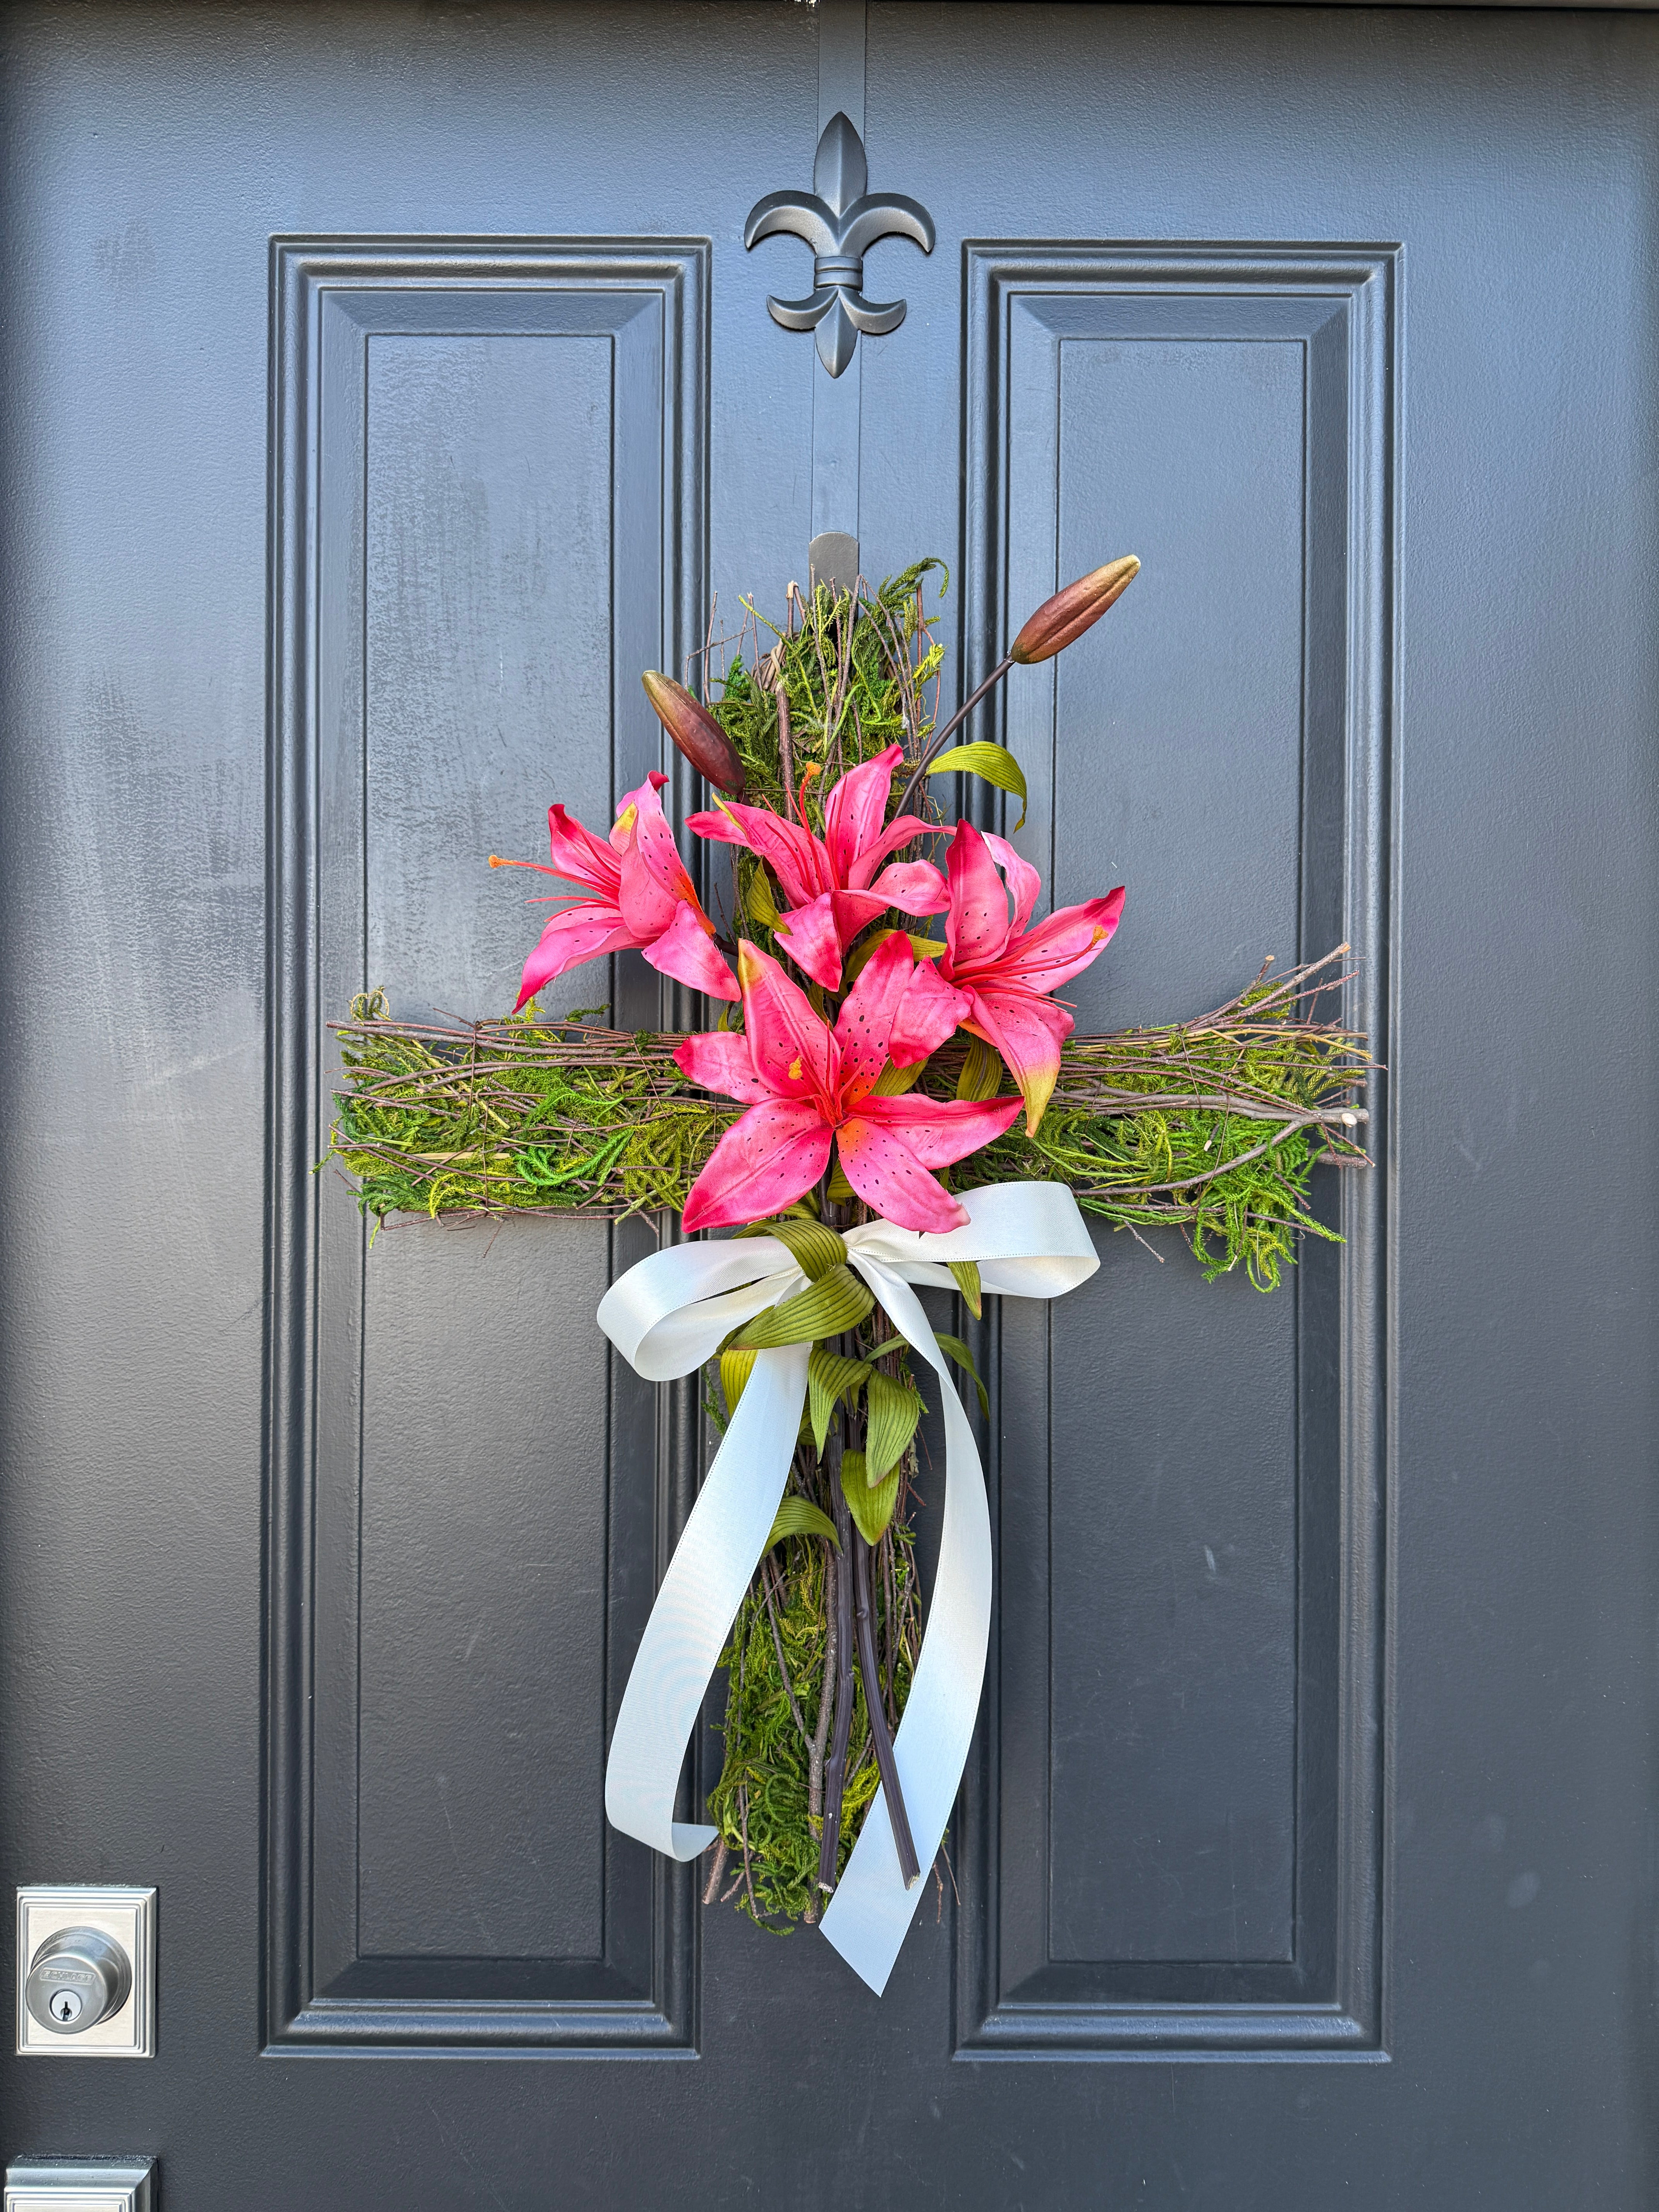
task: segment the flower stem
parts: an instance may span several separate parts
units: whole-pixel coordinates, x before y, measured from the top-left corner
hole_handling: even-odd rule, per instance
[[[860,1532],[851,1528],[860,1666],[864,1682],[866,1714],[902,1879],[908,1889],[921,1876],[890,1735],[876,1657],[871,1566],[872,1550]]]
[[[905,812],[918,785],[947,740],[976,706],[1015,664],[1011,653],[997,665],[942,728],[933,732],[921,754],[894,811],[896,817]]]
[[[824,1816],[818,1879],[819,1888],[832,1892],[836,1884],[843,1790],[846,1779],[847,1757],[854,1715],[852,1525],[840,1479],[841,1441],[838,1431],[834,1437],[834,1460],[830,1483],[831,1508],[840,1547],[835,1584],[834,1622],[836,1693],[835,1725],[824,1781]]]

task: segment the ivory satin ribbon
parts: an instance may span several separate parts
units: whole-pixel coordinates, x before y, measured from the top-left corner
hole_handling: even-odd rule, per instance
[[[949,1820],[975,1723],[988,1645],[992,1579],[989,1518],[975,1440],[914,1285],[956,1288],[947,1262],[976,1261],[986,1292],[1048,1299],[1078,1287],[1100,1264],[1073,1194],[1064,1184],[1033,1182],[990,1186],[961,1194],[970,1223],[947,1234],[919,1234],[879,1220],[843,1231],[848,1258],[898,1331],[940,1377],[946,1445],[945,1504],[938,1571],[923,1641],[893,1750],[921,1865],[931,1864]],[[659,1589],[624,1692],[608,1758],[605,1803],[611,1824],[677,1860],[693,1859],[715,1838],[713,1826],[676,1822],[673,1812],[684,1756],[729,1629],[760,1558],[787,1479],[806,1389],[808,1346],[761,1351]],[[611,1288],[597,1310],[599,1325],[643,1378],[661,1382],[694,1372],[740,1322],[804,1289],[805,1279],[785,1245],[766,1237],[673,1247],[643,1259]],[[922,1889],[905,1889],[883,1796],[878,1790],[822,1923],[823,1935],[878,1995],[884,1989]]]

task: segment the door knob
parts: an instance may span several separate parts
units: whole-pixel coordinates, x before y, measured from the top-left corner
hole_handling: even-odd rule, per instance
[[[125,1949],[112,1936],[91,1927],[70,1927],[56,1931],[40,1944],[30,1961],[25,1994],[29,2013],[44,2029],[65,2036],[83,2033],[110,2017],[124,2004],[132,1985],[132,1965]]]

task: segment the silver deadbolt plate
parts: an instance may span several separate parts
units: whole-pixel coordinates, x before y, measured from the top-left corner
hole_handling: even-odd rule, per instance
[[[3,2212],[153,2212],[153,2160],[141,2159],[109,2161],[38,2160],[12,2165],[6,2169]]]
[[[155,2050],[155,1890],[151,1888],[66,1886],[20,1888],[17,1893],[17,2051],[29,2056],[149,2057]]]

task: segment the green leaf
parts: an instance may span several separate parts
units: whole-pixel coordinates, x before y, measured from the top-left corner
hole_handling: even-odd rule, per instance
[[[900,1480],[896,1471],[872,1487],[866,1482],[865,1455],[855,1451],[843,1453],[841,1469],[842,1486],[851,1516],[866,1542],[874,1547],[890,1522],[896,1506]]]
[[[771,893],[769,881],[763,866],[757,864],[753,869],[744,892],[744,904],[746,912],[757,923],[769,929],[776,929],[780,918]]]
[[[854,1396],[866,1381],[868,1370],[863,1360],[839,1356],[816,1344],[809,1354],[808,1389],[811,1426],[817,1450],[823,1454],[831,1414],[842,1398]]]
[[[882,1071],[872,1088],[871,1095],[880,1097],[896,1097],[906,1094],[914,1087],[929,1063],[925,1057],[908,1067],[899,1068],[890,1062]]]
[[[822,1510],[805,1498],[787,1496],[780,1504],[763,1551],[791,1536],[822,1536],[839,1551],[839,1543],[832,1521]]]
[[[738,1401],[751,1374],[757,1356],[755,1351],[734,1347],[723,1351],[720,1356],[720,1383],[726,1404],[728,1419],[735,1413]]]
[[[866,1440],[866,1482],[872,1485],[881,1483],[898,1462],[912,1439],[921,1416],[922,1402],[915,1389],[872,1369],[867,1384],[867,1419]]]
[[[975,1320],[982,1316],[982,1292],[978,1263],[971,1261],[954,1261],[947,1263],[964,1301]]]
[[[977,1036],[971,1036],[956,1089],[958,1100],[982,1101],[996,1097],[1001,1087],[1002,1062],[995,1049]]]
[[[815,1282],[847,1261],[847,1246],[839,1233],[817,1220],[799,1216],[785,1216],[752,1224],[738,1231],[738,1237],[770,1236],[785,1244],[810,1282]]]
[[[855,1200],[858,1194],[847,1179],[837,1155],[827,1187],[827,1195],[830,1200],[839,1203],[848,1203]]]
[[[990,1409],[988,1391],[979,1375],[971,1352],[965,1342],[952,1334],[935,1331],[935,1340],[941,1350],[957,1364],[965,1370],[975,1385],[982,1413],[988,1418]]]
[[[773,1348],[796,1343],[809,1343],[849,1330],[871,1310],[875,1302],[869,1290],[846,1266],[838,1266],[783,1303],[754,1317],[740,1332],[736,1342],[743,1347]]]
[[[954,749],[938,757],[927,768],[928,775],[957,772],[976,775],[999,788],[1017,795],[1021,802],[1022,812],[1015,830],[1023,826],[1029,801],[1025,777],[1016,758],[1004,745],[988,741],[976,741]]]
[[[902,933],[908,936],[914,957],[918,960],[943,956],[948,949],[945,940],[933,939],[914,932],[902,933],[892,927],[884,927],[873,933],[857,945],[848,957],[843,972],[842,990],[850,988],[879,946],[890,939]]]

